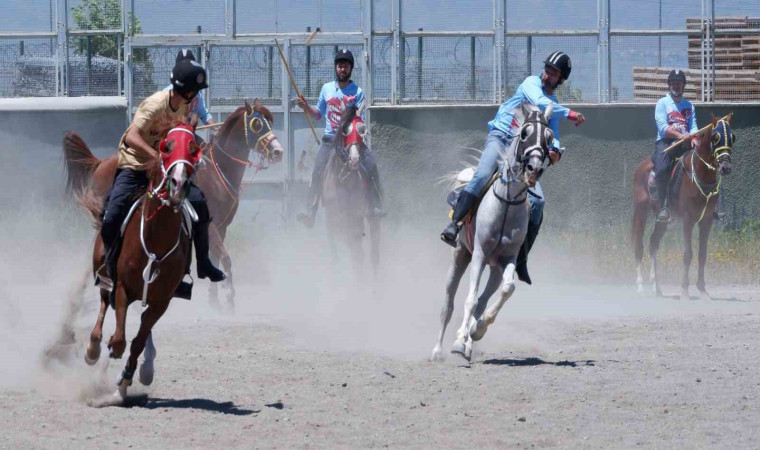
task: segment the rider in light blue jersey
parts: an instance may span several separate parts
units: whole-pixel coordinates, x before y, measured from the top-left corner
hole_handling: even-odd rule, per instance
[[[569,77],[571,70],[571,59],[563,52],[553,52],[544,62],[544,72],[539,76],[531,76],[525,79],[513,96],[500,107],[495,117],[489,124],[489,132],[479,164],[472,179],[464,189],[454,209],[452,220],[441,234],[441,239],[449,245],[456,246],[456,240],[460,227],[460,223],[478,200],[492,175],[496,172],[501,155],[510,145],[519,128],[514,116],[514,112],[525,100],[544,109],[549,105],[553,104],[553,113],[549,123],[555,137],[549,155],[552,163],[558,162],[561,156],[559,137],[559,118],[563,117],[575,122],[576,126],[581,124],[586,120],[582,114],[559,105],[554,90]],[[527,234],[517,262],[516,272],[519,279],[529,284],[531,283],[527,268],[527,256],[536,238],[543,219],[544,200],[540,184],[537,183],[530,196],[531,210]]]

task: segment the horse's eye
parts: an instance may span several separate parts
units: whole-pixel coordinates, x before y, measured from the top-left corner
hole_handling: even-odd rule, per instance
[[[360,122],[356,124],[356,130],[359,135],[363,137],[365,136],[367,132],[367,128],[365,123],[361,122]]]
[[[522,128],[520,138],[523,142],[530,136],[532,135],[534,130],[533,125],[529,124],[527,124]]]
[[[176,141],[173,139],[166,139],[161,147],[161,151],[167,155],[171,153],[176,145]]]
[[[721,133],[716,131],[713,135],[712,138],[713,145],[718,145],[721,139]]]
[[[197,142],[192,141],[190,144],[190,149],[189,149],[192,156],[195,157],[198,153],[200,149],[200,147],[195,143]]]

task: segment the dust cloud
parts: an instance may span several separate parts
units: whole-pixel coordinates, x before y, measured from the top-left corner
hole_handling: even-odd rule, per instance
[[[283,224],[280,202],[243,201],[236,220],[228,231],[227,247],[233,259],[233,273],[237,292],[234,316],[210,307],[207,281],[197,281],[192,302],[176,299],[156,328],[156,345],[161,353],[161,334],[169,333],[173,324],[187,323],[277,325],[293,345],[320,351],[371,352],[389,357],[425,361],[436,342],[447,272],[452,252],[438,237],[447,220],[446,187],[437,182],[444,173],[459,169],[471,148],[481,148],[485,134],[451,135],[433,134],[413,136],[405,129],[386,129],[375,132],[375,147],[386,192],[388,216],[383,220],[380,270],[374,275],[367,264],[362,275],[344,252],[335,260],[330,254],[322,209],[317,226],[310,231],[295,223]],[[108,392],[125,360],[108,365],[106,343],[114,328],[113,312],[109,310],[104,329],[103,355],[95,369],[83,364],[83,351],[96,317],[99,298],[90,278],[90,258],[94,233],[87,214],[64,197],[60,147],[4,135],[3,172],[0,189],[3,194],[0,221],[0,340],[0,386],[28,386],[81,401]],[[520,318],[544,318],[548,330],[554,321],[573,318],[601,319],[633,315],[698,314],[729,307],[741,312],[742,304],[675,303],[634,295],[633,283],[621,286],[593,275],[593,258],[577,259],[573,253],[555,248],[545,225],[529,262],[535,285],[520,284],[490,333],[476,348],[482,352],[522,349],[541,355],[543,330],[521,325]],[[450,345],[460,324],[469,271],[462,279],[444,344]],[[128,314],[127,335],[131,340],[139,320],[140,306],[134,303]],[[551,183],[543,185],[548,197],[547,214],[553,222],[562,218],[551,217]],[[31,146],[46,157],[36,161],[22,152]],[[241,342],[241,346],[267,345],[255,342]],[[110,153],[108,149],[95,149],[100,156]],[[227,291],[220,288],[220,300],[224,302]]]

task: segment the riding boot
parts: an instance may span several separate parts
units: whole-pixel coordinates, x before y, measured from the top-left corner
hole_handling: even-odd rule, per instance
[[[377,218],[381,218],[387,215],[387,212],[383,209],[382,192],[377,175],[378,174],[371,174],[369,177],[370,203],[371,207],[370,215]]]
[[[451,222],[446,227],[441,234],[441,240],[455,248],[457,244],[456,238],[460,229],[459,224],[476,203],[479,197],[467,191],[462,191],[455,207]]]
[[[321,177],[315,177],[310,185],[308,198],[309,202],[305,211],[297,214],[296,219],[308,228],[313,228],[316,216],[318,210],[321,190]]]
[[[525,239],[518,255],[515,271],[519,280],[531,285],[532,281],[529,275],[527,267],[527,258],[528,254],[531,250],[537,236],[543,220],[543,215],[537,224],[529,221]]]
[[[669,181],[670,181],[668,177],[659,177],[661,178],[656,180],[657,184],[658,196],[662,206],[657,217],[657,222],[669,222],[671,218],[670,212],[668,208],[669,185]]]
[[[115,308],[115,299],[117,276],[117,266],[119,254],[120,254],[121,240],[117,237],[111,242],[106,242],[110,239],[103,238],[105,255],[104,256],[104,263],[107,275],[110,279],[112,284],[112,288],[109,294],[109,302],[112,307]]]
[[[193,235],[193,240],[196,252],[196,265],[198,277],[202,279],[208,278],[213,282],[218,282],[226,279],[226,275],[220,270],[213,265],[209,257],[209,239],[208,230],[209,222],[197,223]]]

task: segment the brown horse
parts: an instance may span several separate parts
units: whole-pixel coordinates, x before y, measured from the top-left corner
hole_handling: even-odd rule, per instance
[[[112,287],[115,291],[116,328],[108,343],[111,358],[120,359],[126,348],[125,330],[127,309],[133,301],[140,299],[147,308],[142,314],[140,329],[131,344],[129,357],[119,383],[119,394],[123,399],[132,380],[140,354],[146,349],[145,362],[141,368],[139,380],[147,386],[152,382],[155,351],[151,336],[152,328],[165,312],[176,289],[184,276],[186,263],[190,255],[191,213],[186,210],[185,199],[191,177],[202,158],[202,151],[195,142],[194,131],[197,119],[189,124],[179,124],[170,130],[160,146],[160,157],[146,166],[150,181],[148,192],[142,195],[123,229],[123,244],[117,263],[117,282]],[[85,358],[86,362],[92,365],[99,359],[103,323],[109,303],[109,291],[101,284],[101,304],[99,314],[91,335]],[[87,189],[80,195],[80,201],[91,213],[99,227],[103,204],[102,199]],[[103,242],[98,232],[93,250],[93,272],[97,279],[104,277],[105,254]]]
[[[703,130],[702,135],[709,131],[709,139],[701,138],[697,147],[684,155],[677,164],[671,184],[680,182],[680,189],[675,197],[672,193],[670,199],[671,211],[683,220],[684,244],[682,287],[681,299],[689,300],[689,270],[692,260],[692,229],[696,223],[699,228],[698,270],[697,287],[702,298],[710,298],[705,289],[704,271],[707,254],[707,242],[714,218],[713,214],[716,208],[722,175],[729,174],[731,169],[731,150],[735,139],[730,127],[731,114],[721,119],[713,118],[710,126]],[[637,266],[637,290],[643,292],[642,262],[643,252],[643,237],[649,210],[658,211],[660,204],[652,199],[649,193],[649,177],[653,166],[651,157],[647,157],[634,171],[633,181],[634,209],[632,235]],[[655,295],[662,296],[657,273],[657,253],[661,239],[667,228],[667,222],[656,222],[650,240],[649,249],[651,265],[650,276]]]
[[[266,168],[269,164],[282,161],[283,149],[272,130],[273,117],[270,111],[256,99],[253,108],[247,102],[230,115],[221,126],[217,134],[205,148],[204,163],[198,169],[195,181],[206,197],[213,221],[208,228],[213,262],[221,261],[228,276],[226,284],[229,291],[227,299],[229,308],[234,308],[235,293],[232,276],[231,260],[223,243],[227,228],[234,218],[238,207],[242,180],[247,167]],[[103,160],[95,158],[75,133],[67,133],[64,139],[64,152],[67,174],[67,188],[70,193],[79,194],[89,187],[95,195],[104,197],[111,188],[118,162],[116,153]],[[211,303],[218,306],[216,284],[211,283]],[[249,162],[248,156],[252,150],[259,162]]]
[[[379,218],[369,215],[370,202],[368,196],[370,186],[363,172],[359,170],[361,153],[364,149],[364,137],[368,129],[361,118],[361,113],[356,106],[350,106],[343,112],[340,122],[339,135],[335,140],[335,150],[331,155],[325,168],[323,188],[321,197],[325,207],[327,227],[329,231],[329,239],[333,258],[337,258],[337,246],[340,242],[350,250],[354,270],[361,272],[364,265],[364,253],[362,245],[366,218],[369,225],[370,239],[370,260],[376,273],[379,266]]]

